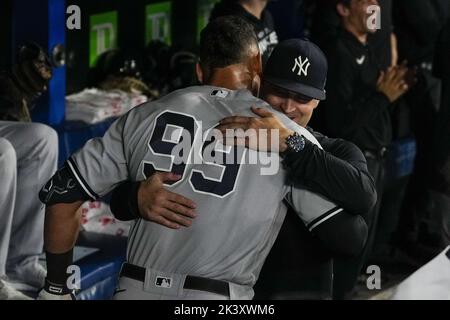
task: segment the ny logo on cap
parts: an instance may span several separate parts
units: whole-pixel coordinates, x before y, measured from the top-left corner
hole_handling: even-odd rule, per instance
[[[304,76],[308,76],[308,70],[311,64],[310,63],[308,58],[306,58],[303,62],[302,56],[299,56],[299,57],[295,59],[295,63],[293,68],[292,70],[295,74],[297,67],[298,69],[297,75],[300,76],[303,74]]]

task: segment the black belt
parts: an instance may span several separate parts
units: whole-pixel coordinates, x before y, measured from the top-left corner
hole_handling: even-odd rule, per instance
[[[229,297],[230,295],[228,282],[217,280],[187,275],[185,280],[184,289],[196,290],[214,293],[217,294]],[[120,277],[126,277],[138,281],[145,282],[146,269],[132,264],[125,263],[122,267]]]

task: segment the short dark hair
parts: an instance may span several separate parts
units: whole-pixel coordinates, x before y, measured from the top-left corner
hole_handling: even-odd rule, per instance
[[[234,64],[241,63],[249,56],[251,48],[258,45],[258,43],[253,26],[238,16],[223,16],[211,21],[201,33],[200,46],[200,63],[210,70],[217,68],[222,68]]]

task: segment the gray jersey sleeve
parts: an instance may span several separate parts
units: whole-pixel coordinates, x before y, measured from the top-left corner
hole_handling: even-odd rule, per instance
[[[343,211],[343,209],[328,199],[321,195],[305,189],[296,187],[292,187],[286,198],[288,202],[302,220],[307,227],[309,231],[312,231],[322,223]]]
[[[109,192],[120,182],[128,179],[128,173],[126,157],[124,150],[123,133],[128,114],[120,118],[115,122],[111,126],[102,138],[95,138],[88,141],[84,147],[71,156],[67,163],[73,175],[88,196],[94,200],[99,198],[105,195]]]

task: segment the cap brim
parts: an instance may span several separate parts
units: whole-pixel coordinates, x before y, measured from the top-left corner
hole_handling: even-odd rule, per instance
[[[289,91],[293,92],[309,97],[313,99],[322,100],[326,100],[326,91],[322,90],[309,86],[289,80],[285,80],[273,77],[267,76],[263,79],[274,85],[280,87]]]

